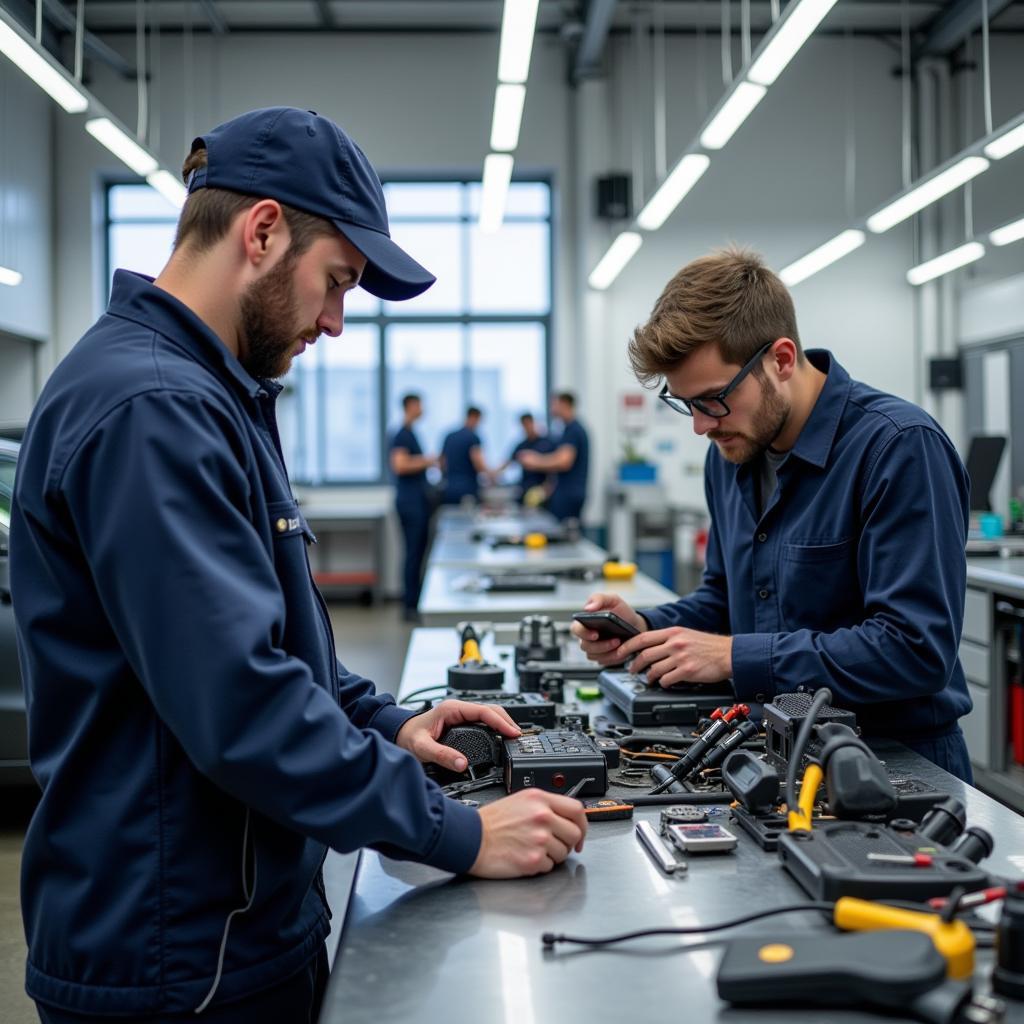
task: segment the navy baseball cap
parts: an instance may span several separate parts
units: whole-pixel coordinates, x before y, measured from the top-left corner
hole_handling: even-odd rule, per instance
[[[385,200],[379,178],[363,152],[334,122],[313,112],[284,106],[254,110],[228,121],[193,141],[192,152],[201,146],[207,150],[207,166],[191,173],[187,185],[190,194],[203,187],[218,188],[274,200],[329,220],[368,261],[359,284],[370,293],[387,300],[405,300],[423,293],[436,278],[391,240]]]

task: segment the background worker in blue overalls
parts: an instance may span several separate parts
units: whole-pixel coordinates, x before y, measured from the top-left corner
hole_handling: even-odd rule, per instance
[[[403,596],[404,615],[407,621],[415,621],[422,582],[423,563],[428,543],[432,505],[425,471],[438,463],[437,457],[424,454],[413,426],[423,413],[421,397],[411,392],[402,398],[403,422],[391,439],[389,463],[395,477],[396,507],[404,543]]]
[[[522,503],[528,491],[545,485],[546,475],[542,472],[529,470],[522,466],[518,457],[521,452],[530,451],[546,454],[554,451],[554,445],[550,439],[538,430],[534,416],[529,412],[525,412],[519,417],[524,436],[513,448],[507,461],[495,471],[495,477],[515,462],[521,466],[520,478],[517,485],[517,498]]]
[[[586,430],[576,417],[575,396],[569,392],[561,392],[551,397],[551,417],[561,422],[561,430],[553,440],[553,450],[548,454],[525,450],[516,455],[526,471],[553,474],[553,488],[545,504],[548,510],[559,520],[580,519],[586,496],[589,462],[589,438]]]
[[[479,476],[488,472],[482,449],[478,428],[482,418],[482,411],[477,407],[471,406],[467,409],[464,425],[444,438],[439,462],[444,476],[442,504],[451,505],[460,504],[464,498],[470,497],[475,501],[479,501]]]
[[[434,277],[391,241],[383,189],[365,155],[336,124],[309,111],[278,107],[243,114],[195,140],[182,172],[189,188],[170,261],[155,280],[117,270],[107,311],[54,370],[33,411],[19,461],[11,528],[10,580],[27,701],[30,761],[42,793],[23,846],[21,900],[29,952],[25,984],[45,1024],[88,1024],[104,1017],[144,1024],[306,1024],[317,1019],[328,973],[325,944],[331,923],[321,869],[329,847],[344,852],[366,847],[456,873],[505,878],[546,872],[582,846],[586,823],[581,802],[531,788],[477,810],[446,798],[421,768],[425,761],[464,771],[464,755],[436,742],[446,728],[463,721],[481,721],[514,738],[520,731],[502,710],[448,700],[421,715],[404,710],[338,661],[325,604],[312,582],[305,548],[312,537],[290,488],[274,414],[280,378],[308,345],[342,333],[345,294],[357,285],[390,302],[411,298],[428,288]]]

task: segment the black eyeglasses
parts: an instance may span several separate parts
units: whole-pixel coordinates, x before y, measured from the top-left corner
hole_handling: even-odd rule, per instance
[[[773,340],[761,347],[721,392],[713,396],[688,399],[669,394],[667,381],[658,396],[664,402],[675,411],[681,414],[693,417],[693,407],[705,415],[717,419],[727,417],[731,411],[725,400],[754,368],[773,345]]]

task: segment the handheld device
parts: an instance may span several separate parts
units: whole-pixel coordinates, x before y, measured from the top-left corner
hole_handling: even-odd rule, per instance
[[[593,630],[599,634],[599,639],[604,640],[615,639],[626,640],[640,634],[639,630],[616,614],[608,611],[584,611],[573,614],[573,620],[581,623],[585,628]]]
[[[684,823],[680,824],[667,824],[665,831],[667,836],[674,845],[687,853],[708,853],[732,851],[737,845],[737,837],[722,825],[705,823]]]

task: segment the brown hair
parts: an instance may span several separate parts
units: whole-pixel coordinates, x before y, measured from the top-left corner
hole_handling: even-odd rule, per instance
[[[205,252],[225,236],[236,216],[266,197],[248,195],[225,189],[204,187],[188,196],[178,223],[174,245],[175,250],[187,242],[195,252]],[[326,219],[280,203],[291,237],[290,255],[297,256],[305,252],[318,238],[338,234],[338,230]],[[182,170],[182,178],[187,183],[192,172],[207,165],[207,152],[205,146],[197,144],[185,160]]]
[[[627,349],[633,372],[641,383],[650,387],[701,345],[714,342],[724,362],[743,366],[764,344],[786,336],[796,343],[799,361],[803,361],[792,298],[784,285],[756,253],[732,246],[698,259],[684,266],[666,285],[647,323],[636,329]],[[753,372],[762,373],[760,365]]]

